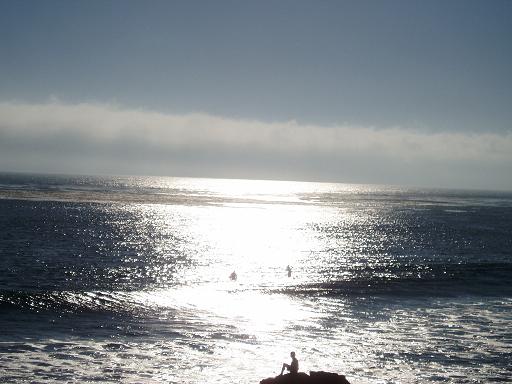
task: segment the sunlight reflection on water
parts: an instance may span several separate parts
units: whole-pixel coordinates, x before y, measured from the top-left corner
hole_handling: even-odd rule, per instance
[[[42,382],[73,380],[132,383],[255,383],[278,372],[292,349],[298,353],[302,371],[323,370],[345,373],[357,383],[461,381],[465,377],[502,379],[506,373],[504,358],[509,355],[512,338],[509,330],[512,302],[505,295],[474,299],[482,280],[486,291],[497,282],[485,272],[499,274],[493,264],[471,264],[495,243],[477,238],[482,233],[500,234],[493,226],[503,213],[475,223],[472,208],[458,209],[468,202],[459,196],[416,194],[390,187],[259,181],[150,178],[116,179],[127,190],[110,192],[99,191],[40,192],[41,202],[30,202],[29,211],[46,210],[40,223],[22,233],[40,236],[23,241],[38,244],[36,262],[23,260],[26,251],[15,253],[25,276],[33,276],[39,290],[18,295],[24,281],[12,277],[13,293],[5,294],[8,305],[31,309],[22,316],[4,318],[6,332],[0,344],[0,361],[14,382],[26,381],[20,365],[30,373],[37,372]],[[53,240],[53,248],[36,242],[45,236]],[[492,255],[510,255],[499,247]],[[235,282],[228,278],[233,270],[239,276]]]

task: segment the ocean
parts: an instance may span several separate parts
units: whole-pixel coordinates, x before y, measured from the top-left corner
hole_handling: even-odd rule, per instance
[[[323,370],[345,374],[351,383],[471,383],[512,382],[512,193],[481,191],[435,190],[387,186],[241,180],[147,177],[103,177],[14,174],[0,173],[0,383],[253,383],[279,373],[283,362],[290,363],[289,351],[296,351],[300,371]]]

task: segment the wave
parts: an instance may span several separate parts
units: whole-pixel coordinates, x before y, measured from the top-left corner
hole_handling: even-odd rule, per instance
[[[280,291],[287,293],[301,294],[344,295],[377,296],[381,295],[402,297],[407,296],[455,297],[465,295],[490,296],[499,296],[512,297],[512,263],[469,263],[448,265],[444,264],[407,268],[402,267],[401,275],[391,274],[385,274],[342,280],[335,280],[324,282],[305,284],[293,287],[287,287]]]
[[[47,311],[63,313],[94,313],[103,312],[121,314],[131,314],[149,311],[152,308],[141,300],[137,300],[137,296],[129,292],[112,291],[114,292],[92,291],[86,292],[64,291],[31,292],[23,291],[6,291],[0,291],[0,310],[17,309],[35,311]]]
[[[468,295],[484,297],[512,297],[512,287],[510,276],[512,276],[512,263],[472,263],[470,264],[432,265],[427,268],[409,268],[401,271],[402,276],[381,275],[362,276],[318,282],[277,287],[246,287],[241,290],[260,291],[267,294],[338,296],[376,297],[383,296],[396,298],[413,297],[423,298],[434,297],[454,297]],[[61,313],[103,313],[123,315],[142,315],[155,313],[162,310],[157,302],[148,298],[158,295],[158,291],[26,291],[0,290],[0,312],[6,312],[10,310],[35,311],[45,311]],[[236,294],[236,290],[228,293]]]

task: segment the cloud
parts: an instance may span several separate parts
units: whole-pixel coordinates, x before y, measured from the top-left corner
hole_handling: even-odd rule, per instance
[[[399,127],[383,128],[341,125],[337,126],[324,126],[301,124],[294,121],[280,122],[268,122],[227,118],[201,113],[169,114],[139,109],[129,109],[107,104],[67,104],[52,99],[50,103],[37,104],[0,102],[0,170],[30,170],[51,172],[120,173],[141,173],[200,176],[280,178],[389,183],[425,184],[444,185],[454,181],[464,186],[482,187],[492,183],[494,187],[509,188],[503,179],[512,164],[512,134],[423,133]]]

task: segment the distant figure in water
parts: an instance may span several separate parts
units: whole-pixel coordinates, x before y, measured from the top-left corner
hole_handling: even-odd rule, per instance
[[[235,271],[234,271],[230,274],[229,278],[233,281],[236,281],[237,279],[237,275]]]
[[[286,268],[286,270],[289,278],[290,276],[291,278],[292,271],[291,267],[288,265]]]
[[[289,364],[283,363],[282,369],[280,375],[283,375],[284,370],[287,369],[290,373],[290,374],[294,375],[298,373],[299,365],[298,366],[298,361],[295,357],[295,352],[291,352],[289,356],[293,359],[292,360],[291,364]]]

